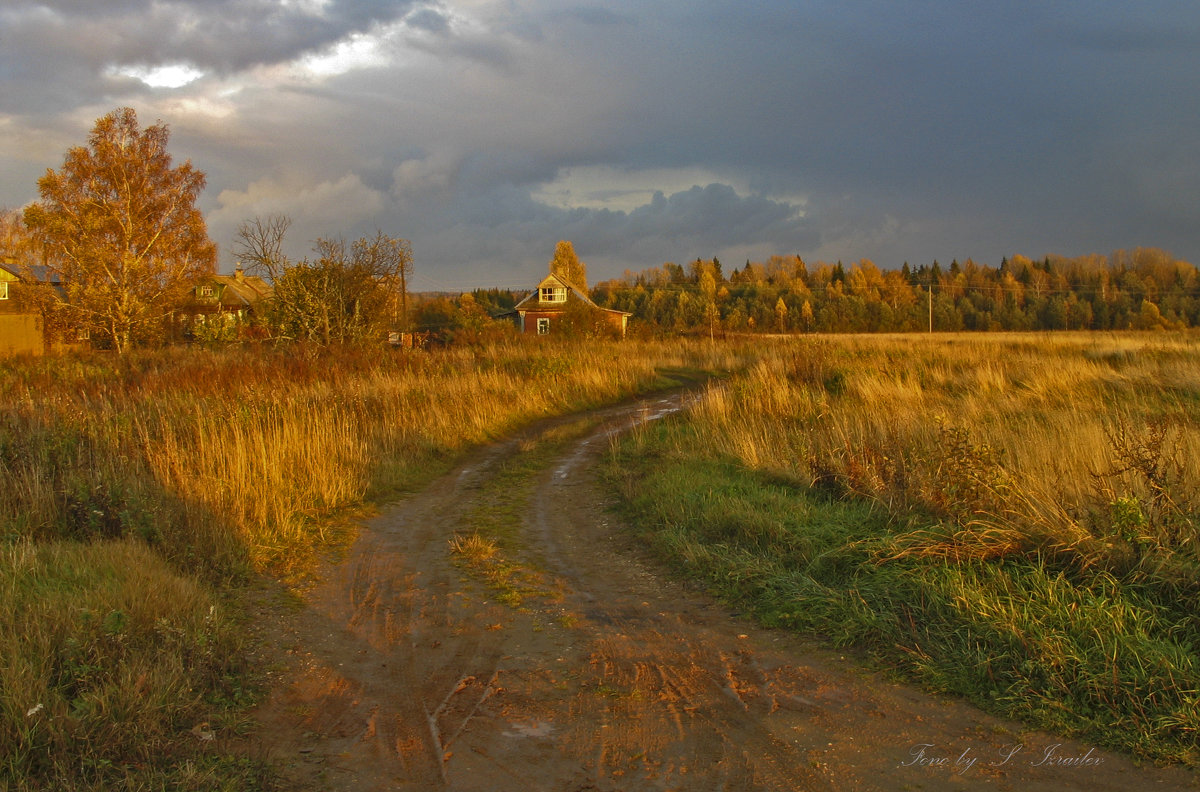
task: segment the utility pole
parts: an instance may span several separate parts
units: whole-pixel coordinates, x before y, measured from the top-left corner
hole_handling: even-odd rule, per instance
[[[931,269],[930,273],[930,277],[928,293],[928,313],[929,333],[932,334],[933,330],[932,302],[933,280],[933,274]]]

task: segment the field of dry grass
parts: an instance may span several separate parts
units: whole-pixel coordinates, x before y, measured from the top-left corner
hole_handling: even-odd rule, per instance
[[[1006,710],[1088,734],[1113,719],[1129,728],[1107,741],[1156,757],[1193,759],[1200,700],[1194,654],[1197,638],[1196,501],[1200,347],[1192,335],[797,338],[720,344],[678,340],[580,346],[520,344],[416,353],[225,350],[19,360],[0,368],[0,590],[8,603],[0,623],[0,779],[12,790],[125,788],[195,790],[264,788],[270,771],[220,747],[243,728],[254,694],[241,625],[246,587],[258,574],[298,579],[351,532],[355,515],[424,484],[471,448],[543,416],[582,409],[668,384],[663,372],[739,372],[708,389],[684,422],[660,422],[632,437],[617,477],[666,554],[727,587],[728,596],[757,598],[762,617],[879,651],[948,690],[991,696]],[[990,686],[954,676],[943,657],[991,676]],[[1030,656],[1052,658],[1060,668],[1020,667]],[[922,621],[923,637],[904,627]]]
[[[7,363],[0,371],[0,588],[9,604],[0,620],[0,784],[13,789],[252,789],[264,782],[264,769],[212,748],[245,726],[241,714],[252,697],[239,627],[243,587],[259,572],[286,579],[304,575],[317,557],[343,541],[361,510],[427,482],[467,450],[539,417],[586,408],[668,384],[662,372],[732,366],[730,352],[696,344],[648,342],[635,346],[530,344],[406,353],[372,350],[283,351],[239,349],[47,358]]]
[[[961,693],[1006,713],[1149,756],[1194,761],[1200,710],[1200,668],[1194,654],[1200,630],[1200,337],[1174,334],[851,336],[782,340],[743,373],[713,385],[684,419],[646,429],[622,444],[614,470],[635,519],[647,529],[665,556],[735,599],[751,601],[765,620],[823,632],[837,643],[858,645],[936,687]]]

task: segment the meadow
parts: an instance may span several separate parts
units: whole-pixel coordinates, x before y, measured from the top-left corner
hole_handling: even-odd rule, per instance
[[[712,373],[719,375],[687,414],[640,429],[616,446],[608,470],[634,524],[670,563],[774,625],[819,633],[935,688],[966,695],[993,709],[1156,759],[1195,762],[1200,705],[1197,510],[1200,344],[1194,335],[1149,333],[1125,335],[853,336],[490,345],[421,351],[234,347],[6,361],[0,372],[0,654],[0,789],[254,790],[271,788],[272,768],[233,746],[252,727],[247,714],[261,690],[246,627],[257,581],[267,578],[301,586],[320,560],[346,545],[362,515],[423,486],[469,451],[542,417],[587,409]]]
[[[320,558],[350,541],[356,517],[430,480],[469,450],[543,416],[580,410],[674,383],[664,372],[720,369],[732,363],[730,353],[700,344],[649,342],[632,347],[607,342],[588,345],[518,344],[412,352],[375,349],[185,349],[114,356],[99,354],[7,361],[0,370],[0,591],[6,604],[0,624],[0,788],[16,790],[151,789],[196,790],[267,788],[271,768],[224,747],[250,727],[246,709],[255,701],[258,669],[250,666],[245,622],[254,585],[262,576],[299,584]]]
[[[769,624],[809,632],[929,688],[966,697],[993,712],[1154,760],[1196,763],[1200,698],[1200,338],[1173,333],[793,337],[779,342],[744,370],[713,384],[685,415],[641,428],[616,444],[607,470],[629,517],[663,559]]]

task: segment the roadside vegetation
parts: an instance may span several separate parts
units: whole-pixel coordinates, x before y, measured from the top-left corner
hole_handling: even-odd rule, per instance
[[[737,364],[734,354],[702,344],[673,341],[626,344],[519,343],[418,352],[365,348],[240,347],[78,355],[8,361],[0,371],[0,585],[6,604],[0,625],[0,788],[16,790],[152,789],[241,790],[269,787],[270,769],[229,749],[230,742],[249,727],[245,713],[254,700],[254,673],[246,661],[245,594],[260,573],[287,580],[301,580],[320,556],[347,542],[356,514],[431,479],[471,448],[543,416],[582,409],[672,384],[659,373],[663,369],[720,370]]]
[[[1024,722],[1157,760],[1197,763],[1200,709],[1200,341],[1194,335],[1075,335],[1044,336],[860,336],[782,339],[747,370],[712,386],[686,414],[644,427],[616,443],[609,468],[633,520],[663,558],[771,625],[814,632],[840,647],[857,647],[887,668]]]

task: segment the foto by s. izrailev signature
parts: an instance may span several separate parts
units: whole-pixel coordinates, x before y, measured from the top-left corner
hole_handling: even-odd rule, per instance
[[[916,743],[909,749],[907,758],[899,763],[899,767],[925,768],[951,771],[961,775],[978,766],[1001,767],[1015,763],[1022,762],[1034,767],[1071,768],[1096,767],[1104,762],[1104,758],[1095,754],[1095,750],[1091,747],[1084,754],[1072,754],[1064,752],[1061,742],[1049,745],[1040,752],[1026,750],[1023,744],[1009,745],[990,753],[978,753],[970,746],[956,753],[933,743]]]

